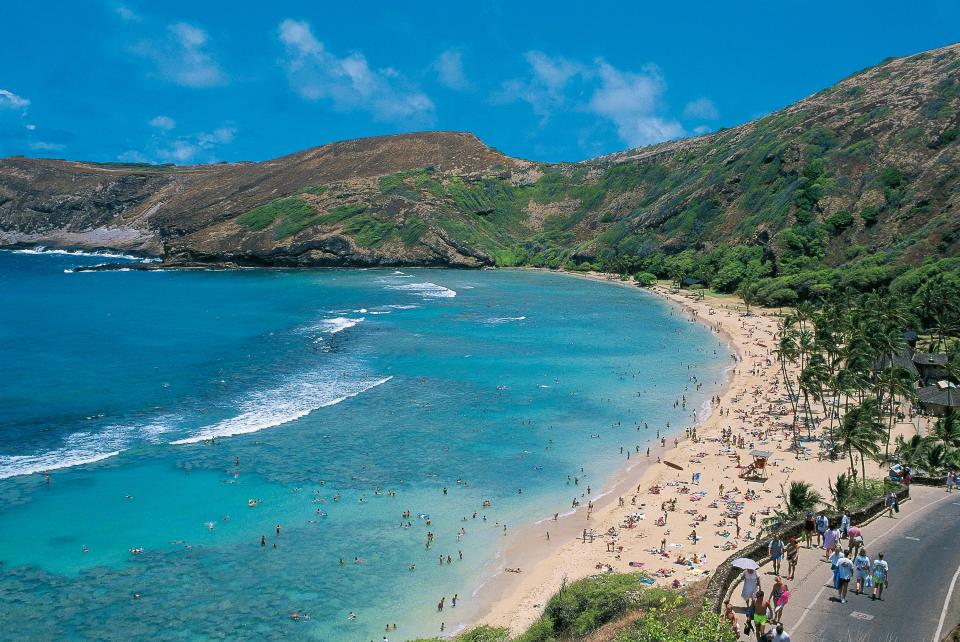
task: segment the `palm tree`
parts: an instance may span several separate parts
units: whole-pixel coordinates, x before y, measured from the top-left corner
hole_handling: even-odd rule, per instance
[[[788,363],[792,364],[796,362],[799,352],[793,328],[788,323],[788,319],[783,319],[778,337],[778,345],[774,352],[781,366],[781,372],[790,400],[794,415],[793,426],[793,435],[794,447],[799,453],[798,412],[797,401],[798,397],[794,392],[793,381],[787,368]]]
[[[785,521],[795,519],[809,512],[813,512],[823,501],[822,495],[813,489],[810,483],[799,481],[792,481],[788,490],[781,484],[781,492],[785,502],[783,511],[777,511],[779,516]]]
[[[876,374],[878,387],[884,389],[887,393],[886,398],[889,417],[886,435],[884,457],[888,458],[892,428],[895,421],[895,400],[898,395],[909,401],[915,398],[916,394],[914,387],[914,376],[906,369],[899,367],[885,369]]]
[[[957,458],[957,454],[954,449],[942,442],[934,442],[925,449],[922,464],[923,469],[927,472],[934,475],[941,473],[955,462]]]
[[[915,434],[909,440],[905,440],[902,435],[897,437],[895,444],[895,459],[903,465],[912,468],[918,468],[923,460],[925,451],[930,442],[919,434]]]
[[[933,436],[951,447],[960,447],[960,415],[952,408],[948,408],[945,414],[937,420],[933,427]]]
[[[863,401],[860,405],[849,410],[844,416],[841,422],[839,436],[840,446],[847,451],[850,461],[851,469],[854,469],[853,451],[856,450],[860,455],[862,471],[862,484],[866,482],[865,461],[867,456],[876,457],[879,451],[879,442],[884,438],[885,432],[882,424],[879,419],[879,414],[875,399],[870,398]]]
[[[837,476],[835,484],[828,479],[828,485],[831,496],[833,500],[833,507],[837,512],[842,512],[847,508],[848,504],[853,498],[854,485],[851,478],[847,475],[842,473]]]

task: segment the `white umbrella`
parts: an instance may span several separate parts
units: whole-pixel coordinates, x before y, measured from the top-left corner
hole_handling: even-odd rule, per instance
[[[738,558],[731,563],[732,566],[737,568],[744,569],[750,569],[755,570],[759,569],[759,564],[753,560],[746,558]]]

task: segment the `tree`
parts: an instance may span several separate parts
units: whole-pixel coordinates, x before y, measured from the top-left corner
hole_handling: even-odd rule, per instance
[[[884,456],[885,459],[889,457],[889,448],[893,425],[895,421],[896,412],[895,403],[897,396],[910,400],[916,397],[914,386],[915,377],[908,371],[900,367],[887,368],[877,373],[877,387],[887,392],[886,399],[889,418],[886,433]]]
[[[649,287],[655,284],[657,279],[655,275],[649,272],[639,272],[634,275],[634,279],[640,287]]]
[[[957,451],[944,443],[939,441],[931,444],[923,451],[922,468],[929,473],[933,475],[941,474],[948,468],[952,467],[957,464],[958,456]]]
[[[960,447],[960,415],[952,408],[948,408],[945,414],[937,420],[933,427],[933,436],[951,447]]]
[[[799,481],[792,481],[788,490],[781,485],[781,492],[785,501],[784,509],[781,514],[785,521],[795,519],[809,512],[813,512],[823,501],[822,495],[813,489],[813,487],[810,483]]]
[[[909,440],[905,440],[902,436],[898,436],[895,443],[895,453],[894,457],[896,461],[905,466],[912,468],[919,468],[924,458],[924,451],[929,444],[929,440],[916,433]]]
[[[866,480],[865,462],[866,456],[875,457],[879,452],[879,443],[884,438],[885,432],[882,424],[879,420],[878,408],[875,399],[868,398],[858,406],[851,409],[845,414],[840,424],[839,437],[840,446],[847,451],[850,461],[851,470],[855,469],[852,451],[856,450],[860,455],[862,471],[862,483]]]
[[[833,500],[833,508],[839,512],[844,512],[853,498],[854,485],[852,479],[847,475],[842,473],[837,476],[835,484],[828,479],[828,485],[831,496]]]

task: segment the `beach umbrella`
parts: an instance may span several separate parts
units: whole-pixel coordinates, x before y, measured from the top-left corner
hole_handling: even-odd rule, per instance
[[[746,558],[739,558],[730,563],[733,567],[743,569],[750,569],[755,570],[759,569],[759,565],[756,561]]]

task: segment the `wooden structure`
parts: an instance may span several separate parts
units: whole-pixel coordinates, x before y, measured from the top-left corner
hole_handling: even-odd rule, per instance
[[[749,453],[753,458],[753,462],[746,466],[739,476],[745,479],[759,479],[764,478],[765,469],[768,462],[773,453],[770,451],[754,450]]]

